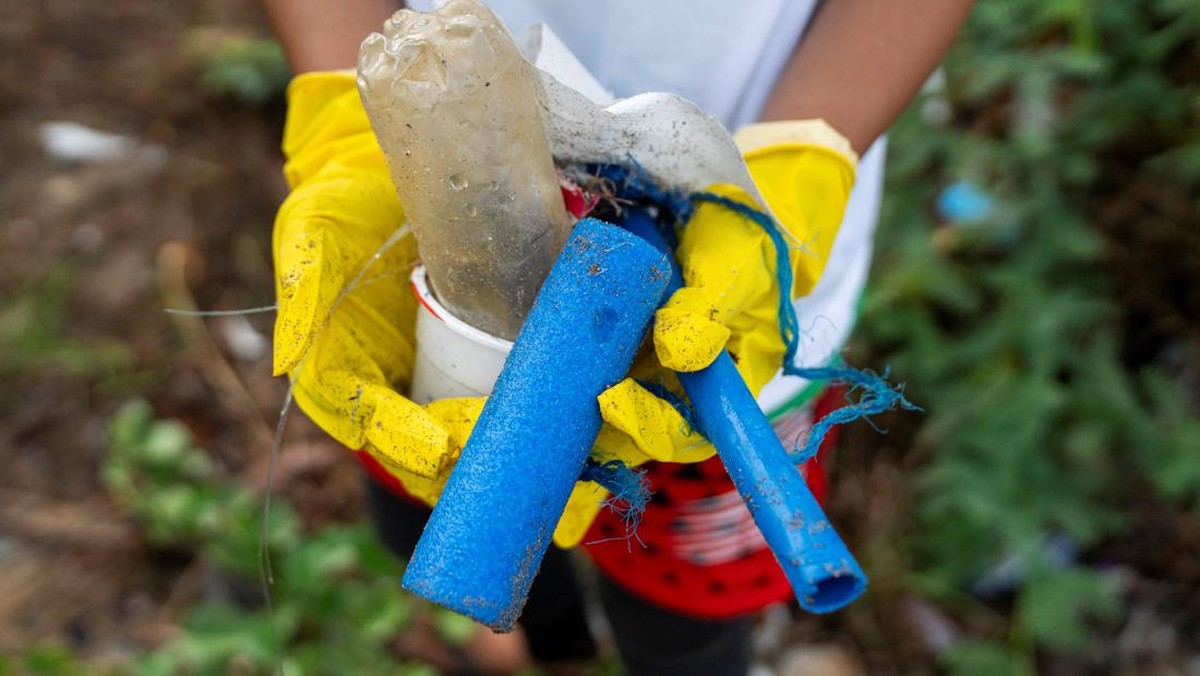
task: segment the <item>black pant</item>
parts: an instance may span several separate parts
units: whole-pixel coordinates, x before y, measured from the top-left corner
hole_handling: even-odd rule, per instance
[[[741,676],[748,671],[751,655],[751,622],[747,617],[716,621],[685,617],[642,600],[600,575],[598,581],[600,601],[611,624],[626,674],[665,676],[702,674],[718,676]],[[542,663],[590,659],[596,656],[596,646],[588,627],[582,589],[567,553],[551,545],[547,551],[539,571],[532,584],[527,602],[518,621],[527,637],[532,658]],[[409,558],[429,516],[429,510],[395,495],[373,479],[368,481],[369,510],[383,543],[399,557]]]

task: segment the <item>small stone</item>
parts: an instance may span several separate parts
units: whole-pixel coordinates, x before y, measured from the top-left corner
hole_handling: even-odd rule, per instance
[[[795,647],[785,652],[779,661],[777,673],[781,676],[858,676],[866,674],[866,670],[860,658],[846,647],[832,644]]]
[[[256,330],[244,316],[236,315],[229,317],[222,318],[219,324],[221,334],[232,356],[241,361],[252,362],[262,359],[270,352],[271,340]]]
[[[78,123],[66,121],[54,121],[42,124],[38,129],[43,148],[48,155],[57,160],[69,162],[100,161],[113,161],[125,158],[134,152],[138,144],[132,138],[93,129]]]
[[[85,254],[92,254],[98,252],[104,241],[104,231],[94,223],[87,222],[76,227],[73,232],[70,239],[70,245],[75,251]]]

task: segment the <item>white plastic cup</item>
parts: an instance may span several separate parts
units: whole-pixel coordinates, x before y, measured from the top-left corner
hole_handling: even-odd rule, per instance
[[[467,324],[449,313],[435,298],[428,283],[425,267],[419,264],[410,275],[412,290],[419,303],[416,325],[416,353],[410,397],[416,404],[424,404],[437,399],[480,396],[490,394],[513,343],[493,336]]]

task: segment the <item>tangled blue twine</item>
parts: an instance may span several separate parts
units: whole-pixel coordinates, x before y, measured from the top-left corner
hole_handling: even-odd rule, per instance
[[[892,385],[887,380],[887,371],[881,377],[868,370],[861,370],[848,367],[795,368],[795,374],[812,381],[841,382],[849,386],[847,393],[848,398],[858,391],[864,392],[857,400],[825,415],[810,428],[807,439],[803,447],[793,451],[791,456],[798,465],[815,457],[825,436],[833,427],[897,408],[918,411],[922,409],[908,401],[903,394],[903,385]]]
[[[645,380],[637,380],[636,382],[655,396],[672,406],[692,429],[707,439],[708,435],[701,423],[698,414],[683,397],[670,390],[664,384]]]
[[[627,534],[633,535],[640,523],[651,495],[649,481],[644,471],[633,469],[620,460],[611,460],[601,463],[589,457],[579,478],[584,481],[593,481],[609,491],[612,495],[604,504],[610,508],[624,521]]]
[[[785,374],[804,378],[811,381],[840,382],[850,385],[848,395],[863,392],[857,400],[824,416],[811,427],[804,446],[794,451],[791,456],[798,465],[814,457],[827,433],[835,426],[897,408],[917,411],[922,410],[904,397],[903,386],[889,384],[886,372],[881,376],[870,371],[841,366],[806,368],[796,366],[800,334],[798,317],[791,301],[793,275],[788,254],[789,248],[780,227],[769,214],[745,204],[711,192],[689,193],[662,187],[631,156],[628,165],[590,165],[587,169],[593,175],[611,181],[616,188],[616,197],[654,207],[658,213],[657,225],[674,248],[678,244],[675,225],[688,223],[698,203],[711,203],[727,208],[759,226],[771,239],[776,255],[776,274],[779,286],[778,323],[785,348],[782,369]],[[681,398],[660,385],[642,382],[643,386],[672,405],[696,431],[704,434],[694,410]]]

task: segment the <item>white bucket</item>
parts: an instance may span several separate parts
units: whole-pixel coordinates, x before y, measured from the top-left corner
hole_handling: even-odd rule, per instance
[[[424,404],[437,399],[489,395],[513,343],[490,335],[465,323],[452,315],[436,300],[428,283],[424,266],[418,265],[410,275],[412,289],[419,303],[416,324],[416,337],[417,345],[410,397],[416,404]]]

